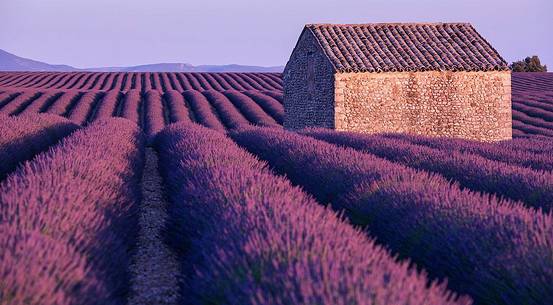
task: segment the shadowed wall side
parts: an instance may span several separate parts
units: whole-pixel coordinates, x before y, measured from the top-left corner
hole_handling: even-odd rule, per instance
[[[286,66],[283,75],[284,81],[284,107],[285,111],[284,120],[284,127],[288,129],[299,129],[315,126],[329,128],[334,128],[334,69],[332,65],[325,56],[312,33],[308,30],[304,30],[301,35],[297,44]]]

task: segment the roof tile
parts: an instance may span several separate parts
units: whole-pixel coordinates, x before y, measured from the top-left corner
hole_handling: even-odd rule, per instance
[[[306,25],[306,29],[311,31],[319,42],[325,53],[338,72],[382,72],[405,71],[427,71],[431,70],[446,71],[475,71],[508,70],[508,64],[488,42],[468,23],[381,23],[377,24],[312,24]]]

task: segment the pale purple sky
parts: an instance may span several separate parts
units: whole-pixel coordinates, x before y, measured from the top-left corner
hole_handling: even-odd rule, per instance
[[[536,53],[553,71],[553,0],[306,0],[238,0],[234,1],[212,0],[0,0],[0,48],[20,56],[56,64],[68,64],[78,67],[123,66],[163,62],[186,62],[194,64],[243,64],[269,66],[285,64],[304,23],[437,22],[471,22],[484,37],[493,44],[508,62]]]

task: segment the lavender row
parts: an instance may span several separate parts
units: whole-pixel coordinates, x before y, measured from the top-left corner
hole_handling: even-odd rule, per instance
[[[231,77],[230,74],[220,74],[219,77],[229,84],[232,89],[241,91],[251,89],[243,87],[241,83],[236,79]]]
[[[117,107],[119,102],[121,98],[121,93],[118,91],[108,91],[104,96],[101,102],[97,108],[94,118],[94,120],[107,119],[113,117],[117,115]]]
[[[54,304],[58,305],[81,304],[93,304],[93,295],[105,293],[99,287],[95,287],[94,282],[98,280],[96,275],[91,271],[84,256],[78,253],[75,248],[67,243],[60,242],[40,232],[18,229],[10,225],[0,224],[0,274],[2,274],[2,286],[0,286],[0,303],[8,305],[43,305]]]
[[[514,165],[532,168],[538,170],[553,171],[553,155],[541,154],[537,154],[532,152],[513,149],[507,149],[494,143],[485,143],[460,139],[440,137],[441,138],[423,136],[408,134],[384,134],[385,137],[401,140],[412,144],[421,145],[436,149],[452,152],[460,152],[466,154],[473,154],[481,156],[487,159],[494,160]]]
[[[164,117],[164,123],[180,121],[192,118],[206,126],[220,131],[239,128],[252,124],[256,125],[278,127],[282,124],[284,109],[278,98],[282,98],[282,94],[272,91],[261,91],[251,90],[243,93],[238,91],[228,90],[222,92],[213,90],[188,90],[181,93],[170,89],[164,94],[157,90],[141,91],[133,89],[126,92],[121,92],[116,90],[77,92],[79,91],[59,92],[53,90],[39,91],[35,93],[26,93],[2,94],[0,103],[0,112],[13,115],[45,112],[64,116],[81,125],[87,124],[99,119],[117,116],[124,117],[135,122],[144,128],[148,128],[148,119],[159,118],[160,110]],[[157,102],[146,102],[146,95],[154,95],[153,91],[158,92],[161,103],[159,108]],[[128,83],[129,76],[115,74],[109,76],[114,79],[105,81],[117,83],[126,77],[125,83]],[[210,83],[207,77],[198,74],[196,77]],[[149,74],[153,80],[153,85],[157,83],[155,74]],[[80,83],[83,79],[75,79],[71,82]],[[171,78],[165,76],[167,81],[171,84]],[[150,106],[154,106],[151,110],[155,112],[150,115]],[[186,113],[195,114],[189,117]]]
[[[270,96],[255,90],[251,90],[244,92],[244,93],[255,101],[259,105],[263,108],[264,112],[270,114],[275,121],[280,125],[284,124],[283,123],[284,117],[284,109],[283,105],[274,98]]]
[[[0,82],[1,86],[28,88],[47,88],[89,90],[112,90],[125,91],[131,89],[136,89],[146,91],[154,89],[159,91],[172,90],[215,90],[222,91],[230,89],[239,90],[282,90],[282,80],[279,74],[253,73],[149,73],[95,73],[83,72],[78,73],[35,74],[27,75],[10,75]]]
[[[144,128],[147,135],[152,139],[158,132],[164,128],[165,124],[165,120],[164,115],[162,98],[161,94],[157,91],[152,90],[146,92],[144,101],[145,105],[144,109],[145,115],[145,124]]]
[[[188,82],[190,86],[189,88],[195,90],[201,91],[206,89],[208,88],[205,83],[202,86],[202,84],[199,79],[198,79],[192,74],[185,74],[184,73],[183,78],[187,79]]]
[[[40,97],[41,93],[34,91],[26,91],[19,94],[13,98],[10,98],[8,103],[0,107],[0,113],[7,115],[13,114],[17,114],[19,110],[23,108],[34,100]]]
[[[40,115],[35,114],[33,115],[23,115],[15,117],[10,117],[2,115],[0,118],[0,180],[3,180],[7,174],[15,169],[17,165],[26,160],[30,159],[35,155],[43,151],[61,139],[76,130],[78,126],[65,118],[53,115],[42,114]]]
[[[82,96],[72,109],[70,111],[68,118],[73,121],[80,125],[82,125],[88,122],[90,117],[90,114],[93,113],[95,105],[98,100],[103,94],[96,92],[91,91],[83,94]]]
[[[345,223],[329,210],[320,206],[309,196],[283,178],[273,175],[264,164],[243,150],[222,134],[194,124],[172,124],[158,134],[157,143],[160,159],[160,170],[166,184],[170,202],[169,213],[172,217],[166,231],[172,246],[179,253],[185,282],[182,289],[186,303],[201,304],[215,302],[225,304],[462,304],[470,303],[466,297],[456,303],[442,285],[432,284],[427,289],[427,279],[408,267],[408,262],[398,263],[385,250]]]
[[[526,208],[520,204],[464,190],[439,176],[415,170],[377,157],[296,134],[279,130],[258,128],[230,134],[236,142],[262,159],[267,160],[272,168],[312,194],[322,203],[331,203],[336,209],[344,210],[352,223],[368,228],[371,234],[403,258],[409,258],[422,267],[433,277],[448,280],[449,287],[460,293],[467,293],[479,304],[546,304],[553,296],[553,264],[551,248],[553,241],[553,215]]]
[[[47,152],[39,155],[9,176],[0,186],[0,268],[2,275],[1,296],[11,304],[126,304],[129,258],[136,234],[136,201],[139,196],[139,182],[142,165],[141,135],[137,127],[128,120],[116,118],[96,122],[67,138]]]
[[[438,173],[447,178],[458,182],[464,187],[474,190],[493,194],[503,197],[522,201],[529,206],[550,211],[553,207],[553,173],[534,170],[487,159],[477,155],[467,154],[455,151],[445,151],[408,143],[404,141],[378,136],[349,132],[336,132],[325,129],[307,130],[301,133],[318,139],[370,153],[382,158],[421,170]]]
[[[161,79],[163,84],[165,84],[164,87],[164,92],[166,92],[168,90],[177,90],[176,84],[174,83],[172,78],[170,77],[168,73],[161,73]],[[174,77],[174,75],[172,75],[170,76]]]
[[[514,119],[512,123],[513,129],[517,129],[529,134],[532,134],[544,136],[553,137],[553,130],[550,130],[550,129],[532,125],[531,123],[526,122]]]
[[[76,91],[69,91],[63,93],[57,100],[53,102],[51,106],[46,109],[46,113],[63,116],[61,115],[68,116],[68,109],[78,101],[83,94]]]
[[[213,75],[209,74],[202,74],[203,78],[207,81],[212,88],[212,89],[207,88],[209,89],[207,90],[223,91],[227,89],[230,89],[230,86],[228,86],[228,83],[222,82],[224,83],[219,83],[215,77]]]
[[[232,90],[228,90],[223,93],[233,103],[248,120],[254,124],[262,126],[279,127],[278,123],[263,110],[256,102],[246,95],[238,91]]]
[[[243,74],[241,74],[241,77],[236,78],[237,82],[240,83],[241,86],[247,90],[258,90],[263,89],[263,87],[251,78]],[[230,73],[231,75],[236,73]]]
[[[281,104],[283,104],[284,97],[283,96],[283,92],[281,91],[273,90],[271,91],[262,91],[262,93],[273,98],[279,102]]]
[[[0,92],[0,108],[2,107],[10,101],[12,97],[16,95],[16,93],[10,91]]]
[[[499,142],[497,145],[506,149],[513,150],[526,151],[538,154],[544,154],[549,156],[553,156],[553,142],[549,137],[543,136],[525,136],[525,137],[509,140]]]
[[[29,105],[21,110],[20,114],[34,114],[42,112],[46,109],[57,99],[64,93],[56,91],[45,91],[40,97],[35,100]]]
[[[161,82],[160,78],[159,77],[159,73],[151,73],[151,79],[153,83],[153,88],[154,86],[156,90],[160,90],[164,91],[165,90],[164,86]]]
[[[250,124],[250,123],[238,110],[223,93],[211,90],[202,92],[217,111],[222,121],[228,129],[233,129],[237,128],[244,127]]]
[[[512,107],[518,111],[526,114],[532,116],[543,119],[544,120],[551,123],[553,120],[553,114],[552,112],[553,108],[553,104],[550,109],[542,109],[538,107],[530,106],[525,103],[521,102],[513,102]]]
[[[171,72],[168,76],[171,83],[172,89],[170,88],[164,93],[166,93],[169,91],[176,91],[181,92],[185,90],[176,74],[172,73]]]
[[[139,110],[140,104],[141,106],[142,99],[140,91],[136,90],[131,90],[126,93],[123,99],[123,104],[122,109],[121,116],[139,125],[141,123]]]
[[[526,133],[520,130],[513,128],[512,130],[512,134],[513,138],[523,137],[527,135]]]
[[[514,107],[513,106],[512,112],[513,116],[513,120],[515,120],[528,124],[538,127],[548,129],[550,130],[553,129],[553,122],[551,122],[547,121],[540,117],[535,117],[527,114],[527,113],[519,111]]]
[[[546,111],[550,113],[553,112],[553,104],[549,102],[549,103],[545,101],[540,101],[534,98],[528,97],[514,97],[513,95],[513,104],[523,105],[529,107],[533,108],[536,110],[541,110]]]
[[[173,90],[168,90],[164,96],[167,102],[169,109],[170,109],[169,113],[171,122],[179,122],[181,121],[190,122],[190,114],[188,108],[187,108],[183,97],[181,93],[177,91]]]
[[[221,132],[225,132],[225,128],[222,124],[219,119],[214,112],[212,107],[206,97],[199,91],[192,90],[188,90],[183,92],[184,97],[190,106],[191,109],[194,113],[196,121],[204,126]]]

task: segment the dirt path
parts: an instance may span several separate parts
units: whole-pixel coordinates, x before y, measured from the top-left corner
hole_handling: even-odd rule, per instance
[[[162,180],[159,174],[157,165],[158,159],[155,151],[148,147],[146,151],[142,185],[143,200],[140,206],[139,224],[140,228],[137,251],[131,266],[131,291],[129,305],[162,304],[177,304],[178,296],[178,282],[177,278],[179,267],[175,256],[163,242],[161,232],[167,216],[166,209],[166,204],[163,198],[162,185]]]

